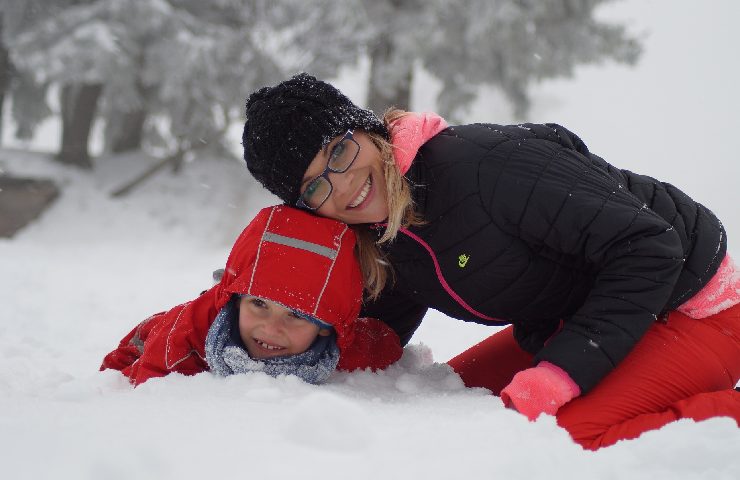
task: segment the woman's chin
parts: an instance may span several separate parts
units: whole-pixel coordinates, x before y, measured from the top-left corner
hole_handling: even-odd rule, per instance
[[[353,213],[344,218],[339,220],[343,221],[348,224],[372,224],[384,222],[388,216],[385,212],[378,211],[378,209],[361,212]]]
[[[369,224],[383,222],[388,218],[388,211],[385,199],[382,195],[373,195],[373,198],[368,198],[367,204],[363,205],[356,209],[348,209],[344,211],[347,213],[345,223],[352,224]]]

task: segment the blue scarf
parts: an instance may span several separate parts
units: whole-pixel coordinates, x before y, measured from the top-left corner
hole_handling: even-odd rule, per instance
[[[329,336],[318,336],[311,346],[303,353],[265,359],[252,359],[239,335],[237,302],[240,300],[235,295],[219,312],[208,332],[205,345],[206,359],[211,371],[217,375],[224,376],[241,373],[260,371],[274,377],[281,375],[295,375],[307,382],[313,384],[323,383],[336,368],[339,360],[339,350],[336,344],[334,332]]]

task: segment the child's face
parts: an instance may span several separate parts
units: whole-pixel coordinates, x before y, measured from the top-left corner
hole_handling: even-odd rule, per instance
[[[321,329],[316,325],[296,315],[286,308],[274,302],[256,297],[245,297],[240,300],[239,317],[239,329],[241,338],[252,358],[261,359],[303,353],[309,348],[318,335],[330,335],[330,330]]]

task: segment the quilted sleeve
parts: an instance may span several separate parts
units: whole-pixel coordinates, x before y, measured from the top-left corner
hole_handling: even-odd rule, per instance
[[[679,236],[670,225],[591,159],[585,146],[565,145],[553,139],[524,136],[497,147],[497,155],[506,161],[496,163],[496,185],[484,202],[493,220],[526,243],[535,255],[543,254],[551,258],[573,256],[593,267],[597,275],[590,292],[583,304],[536,356],[535,362],[548,361],[565,370],[584,392],[588,391],[626,356],[666,305],[683,265],[683,252]]]

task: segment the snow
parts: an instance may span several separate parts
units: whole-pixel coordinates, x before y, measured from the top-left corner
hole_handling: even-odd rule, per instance
[[[327,385],[312,386],[292,377],[275,379],[259,373],[222,378],[207,374],[151,380],[134,391],[118,372],[96,372],[100,361],[133,326],[151,314],[190,299],[211,284],[211,271],[223,267],[232,241],[260,207],[275,202],[252,182],[242,163],[201,158],[189,162],[178,177],[161,172],[128,197],[112,200],[108,194],[124,182],[113,159],[101,160],[101,169],[92,175],[55,164],[44,155],[6,148],[0,151],[0,169],[14,174],[55,178],[63,194],[44,216],[11,240],[0,240],[0,458],[5,478],[26,479],[291,477],[310,478],[523,478],[740,479],[740,431],[732,420],[681,421],[598,452],[584,452],[547,416],[531,424],[482,389],[466,389],[442,362],[493,332],[490,328],[453,321],[437,313],[429,315],[400,362],[382,373],[335,374]],[[655,29],[646,41],[646,55],[636,71],[611,65],[581,70],[574,81],[550,82],[538,88],[530,121],[558,121],[580,134],[592,150],[619,165],[670,180],[704,202],[724,220],[733,256],[740,259],[739,163],[732,141],[739,102],[740,66],[732,51],[740,36],[734,28],[740,18],[737,2],[719,2],[711,9],[697,10],[693,2],[620,2],[603,14],[633,19],[637,28]],[[471,114],[471,120],[512,121],[490,91]],[[352,95],[357,73],[347,72],[338,81]],[[677,55],[670,47],[683,50],[684,74],[670,70]],[[690,36],[680,26],[691,26]]]

